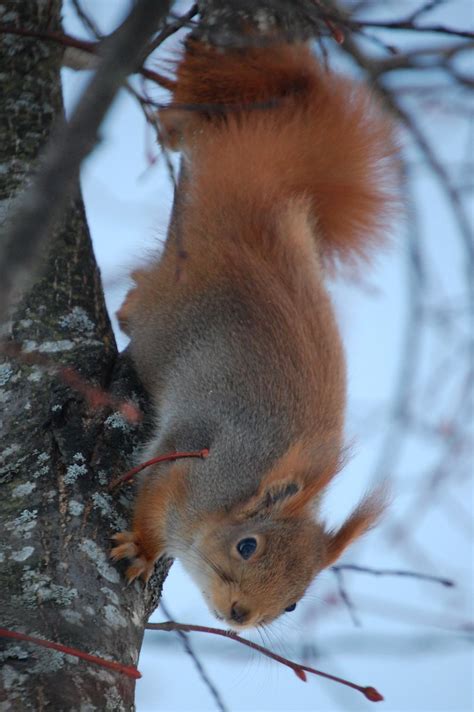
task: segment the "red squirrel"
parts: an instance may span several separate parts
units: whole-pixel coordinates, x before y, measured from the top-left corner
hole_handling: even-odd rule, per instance
[[[172,451],[209,449],[209,458],[156,465],[142,478],[135,505],[132,530],[115,535],[114,559],[130,558],[127,579],[149,579],[157,559],[165,554],[180,560],[199,586],[212,612],[236,629],[268,623],[295,606],[319,571],[335,562],[347,546],[375,523],[384,505],[376,493],[365,497],[339,529],[327,530],[318,512],[323,492],[339,470],[343,461],[347,366],[325,280],[334,263],[364,259],[382,237],[392,205],[395,150],[391,123],[364,88],[321,67],[306,43],[223,51],[190,39],[178,67],[171,105],[160,115],[169,144],[182,151],[185,174],[177,212],[170,228],[163,254],[147,268],[134,273],[135,283],[119,312],[120,325],[131,336],[130,350],[139,374],[153,399],[157,419],[143,459]],[[182,279],[176,280],[176,265],[183,247],[187,253]]]

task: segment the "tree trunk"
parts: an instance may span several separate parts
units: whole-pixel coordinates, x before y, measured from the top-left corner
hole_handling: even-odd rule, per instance
[[[58,642],[104,658],[136,666],[145,624],[157,601],[170,562],[162,562],[145,590],[139,582],[127,588],[120,571],[108,560],[109,536],[124,527],[129,519],[132,487],[110,496],[106,486],[116,475],[128,469],[132,452],[144,438],[146,425],[129,423],[120,412],[85,397],[83,388],[68,387],[63,368],[70,367],[86,384],[108,392],[117,400],[131,400],[146,413],[146,397],[127,359],[118,354],[105,307],[99,273],[93,255],[81,199],[76,197],[50,236],[42,258],[41,276],[17,305],[8,324],[3,325],[4,344],[0,356],[0,467],[2,536],[0,546],[1,627]],[[10,35],[0,35],[0,117],[1,125],[0,218],[25,186],[62,105],[59,70],[62,52],[53,43]],[[134,680],[120,673],[30,643],[0,638],[0,710],[133,710]],[[12,0],[2,3],[2,22],[42,30],[60,31],[60,0]]]

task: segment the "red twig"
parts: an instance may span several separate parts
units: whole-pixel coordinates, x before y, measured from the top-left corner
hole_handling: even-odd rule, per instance
[[[141,410],[133,402],[120,399],[96,385],[91,384],[79,374],[77,370],[72,367],[62,367],[49,356],[35,351],[23,352],[21,344],[14,342],[0,342],[0,352],[25,364],[36,366],[56,375],[68,386],[84,397],[91,409],[95,409],[107,406],[117,410],[127,420],[132,423],[138,423],[143,417]]]
[[[199,451],[185,452],[176,452],[155,457],[133,468],[109,484],[109,491],[131,479],[133,476],[149,466],[162,462],[185,458],[199,458],[203,459],[207,457],[210,451],[206,448]]]
[[[136,71],[140,74],[147,79],[153,81],[162,87],[171,91],[175,89],[176,85],[175,81],[156,72],[147,68],[142,67]]]
[[[343,31],[332,21],[328,19],[324,19],[325,23],[332,35],[335,41],[340,45],[344,43],[345,37]]]
[[[97,386],[91,385],[84,379],[80,375],[76,370],[70,367],[63,367],[59,369],[58,374],[63,382],[80,394],[84,397],[90,407],[94,409],[101,407],[109,406],[119,411],[124,418],[132,423],[138,423],[142,418],[142,414],[139,408],[130,401],[124,401],[116,398],[106,391]]]
[[[360,692],[369,700],[373,702],[381,701],[385,698],[372,686],[363,687],[347,680],[295,662],[281,656],[273,652],[258,644],[243,638],[232,631],[212,627],[179,623],[171,621],[160,623],[150,623],[146,625],[146,629],[153,630],[173,631],[196,632],[202,632],[220,636],[234,640],[292,669],[299,679],[306,681],[306,672],[329,679],[356,690]]]
[[[91,663],[96,664],[105,668],[119,672],[133,679],[137,679],[141,678],[141,674],[135,667],[112,661],[87,653],[77,649],[47,640],[27,635],[16,631],[0,628],[0,636],[29,642],[39,646],[55,650],[84,660]]]

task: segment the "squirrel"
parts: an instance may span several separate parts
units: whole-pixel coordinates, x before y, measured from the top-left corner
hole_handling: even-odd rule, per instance
[[[322,494],[343,465],[347,366],[326,282],[335,265],[364,261],[384,236],[393,207],[396,148],[392,124],[365,88],[321,67],[307,43],[221,50],[190,38],[176,68],[176,81],[170,105],[159,114],[168,146],[182,151],[183,171],[177,206],[160,259],[132,274],[135,282],[118,313],[121,326],[130,337],[130,351],[138,372],[153,399],[156,421],[146,449],[146,460],[162,452],[209,449],[208,458],[155,465],[141,481],[134,509],[132,530],[116,534],[112,558],[130,560],[126,578],[148,580],[159,556],[178,557],[200,588],[211,611],[236,630],[268,623],[296,606],[317,573],[335,562],[347,546],[375,524],[385,505],[379,491],[366,496],[338,529],[328,531],[319,513]],[[182,278],[176,278],[176,264],[186,250]]]

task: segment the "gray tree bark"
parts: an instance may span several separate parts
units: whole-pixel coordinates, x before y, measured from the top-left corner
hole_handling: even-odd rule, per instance
[[[41,276],[21,300],[8,323],[2,326],[4,343],[0,351],[0,513],[2,534],[0,541],[0,626],[57,642],[128,665],[136,666],[146,621],[157,603],[170,562],[161,562],[145,591],[139,582],[127,588],[119,569],[108,560],[109,536],[128,524],[132,487],[110,496],[106,486],[115,476],[128,469],[131,454],[146,435],[144,422],[133,425],[110,407],[91,407],[82,394],[65,384],[58,367],[71,367],[89,384],[108,391],[118,399],[131,400],[146,411],[145,395],[126,358],[118,354],[105,307],[98,269],[93,254],[79,190],[61,220],[50,234],[42,258]],[[52,43],[4,34],[0,38],[0,219],[27,184],[55,119],[63,112],[59,72],[62,52]],[[30,643],[0,638],[0,710],[134,710],[134,680],[118,673]],[[60,0],[11,0],[0,4],[3,22],[42,29],[60,30]]]

